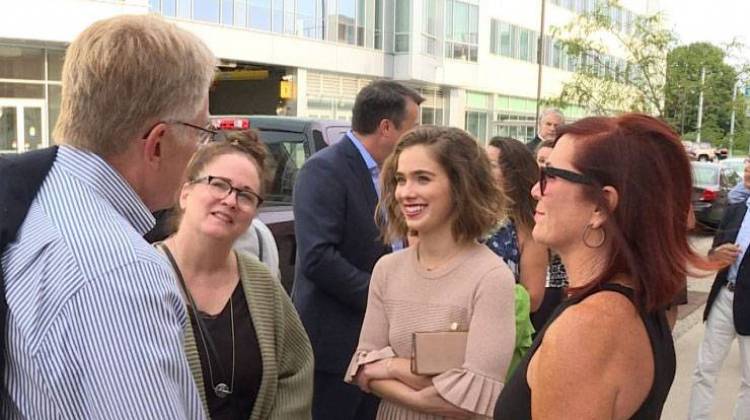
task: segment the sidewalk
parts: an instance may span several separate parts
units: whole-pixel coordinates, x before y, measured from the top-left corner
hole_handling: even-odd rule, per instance
[[[675,340],[675,346],[677,365],[676,375],[662,414],[662,420],[683,420],[687,419],[692,381],[692,373],[694,369],[698,350],[704,335],[704,326],[702,319],[707,293],[710,289],[714,275],[704,278],[692,278],[688,279],[689,304],[681,306],[677,321],[673,333]],[[740,369],[738,345],[735,340],[725,361],[718,381],[713,408],[713,419],[719,420],[732,419],[734,404],[738,391],[740,382]],[[705,252],[710,245],[710,238],[694,238],[694,245]],[[750,420],[750,412],[746,417]]]
[[[677,369],[674,382],[662,414],[662,420],[683,420],[687,418],[692,380],[692,372],[695,366],[698,349],[703,338],[704,326],[703,322],[698,322],[683,335],[677,339],[675,345],[676,349]],[[718,420],[731,419],[735,400],[739,389],[740,377],[739,350],[735,341],[725,361],[718,381],[714,403],[713,418]],[[699,313],[702,313],[702,306]]]

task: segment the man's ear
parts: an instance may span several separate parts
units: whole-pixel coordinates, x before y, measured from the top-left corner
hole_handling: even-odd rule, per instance
[[[161,162],[163,158],[163,141],[167,125],[164,123],[159,123],[154,126],[151,129],[143,140],[144,144],[143,152],[145,161],[151,166],[158,166]]]
[[[388,119],[381,119],[378,125],[378,129],[380,133],[381,134],[385,134],[387,133],[394,128],[393,125],[392,121]]]

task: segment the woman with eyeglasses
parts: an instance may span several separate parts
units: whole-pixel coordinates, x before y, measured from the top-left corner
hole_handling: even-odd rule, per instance
[[[515,335],[514,321],[513,276],[505,263],[477,240],[491,229],[502,206],[503,197],[492,180],[489,162],[483,151],[469,134],[457,128],[422,126],[404,134],[385,163],[381,177],[381,201],[378,208],[387,216],[380,220],[386,243],[411,233],[419,239],[407,249],[382,257],[375,266],[370,284],[367,307],[358,346],[344,379],[381,398],[377,420],[434,420],[448,418],[477,419],[491,416],[511,359]],[[465,347],[456,346],[452,354],[457,357],[446,369],[420,370],[423,362],[445,356],[446,350],[442,340],[416,354],[412,370],[413,339],[423,333],[439,333],[443,341],[463,335]]]
[[[235,240],[247,230],[262,201],[263,167],[266,154],[264,146],[253,131],[231,132],[226,138],[201,147],[192,158],[186,170],[187,180],[179,195],[177,214],[179,220],[176,232],[157,246],[171,262],[183,293],[191,324],[185,336],[185,350],[197,385],[212,419],[310,419],[311,412],[313,357],[310,343],[293,306],[280,284],[272,275],[268,268],[254,257],[232,250]]]
[[[697,268],[715,268],[691,250],[687,236],[691,197],[691,167],[677,134],[663,122],[642,114],[626,114],[616,118],[596,117],[583,119],[559,129],[557,142],[541,170],[540,179],[532,191],[537,201],[533,238],[558,251],[567,270],[572,296],[561,305],[536,338],[531,348],[503,390],[495,408],[495,419],[659,419],[675,373],[674,343],[663,311],[681,286],[689,264]]]

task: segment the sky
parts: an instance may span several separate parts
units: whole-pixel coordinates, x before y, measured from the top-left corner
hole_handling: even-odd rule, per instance
[[[673,28],[678,35],[682,45],[700,41],[707,41],[720,46],[729,42],[736,37],[746,45],[750,47],[750,0],[660,0],[660,7],[664,12],[668,27]]]

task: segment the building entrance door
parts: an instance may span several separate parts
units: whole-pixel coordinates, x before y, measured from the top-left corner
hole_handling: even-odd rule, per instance
[[[0,99],[0,153],[17,153],[42,148],[49,145],[46,105],[44,100],[30,99]]]

